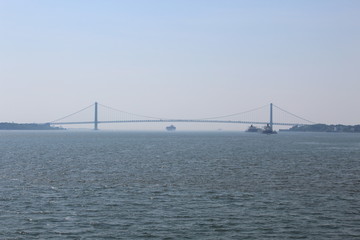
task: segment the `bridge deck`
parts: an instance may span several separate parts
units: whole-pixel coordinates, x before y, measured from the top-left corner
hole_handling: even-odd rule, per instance
[[[235,124],[246,124],[265,125],[270,123],[268,122],[244,121],[237,121],[215,120],[202,120],[182,119],[162,119],[158,120],[129,120],[107,121],[99,121],[96,123],[100,124],[115,123],[216,123]],[[95,122],[93,121],[84,121],[82,122],[53,122],[49,124],[54,125],[66,125],[85,124],[94,124]],[[301,125],[305,125],[307,124],[293,123],[285,123],[273,122],[273,125],[288,126]]]

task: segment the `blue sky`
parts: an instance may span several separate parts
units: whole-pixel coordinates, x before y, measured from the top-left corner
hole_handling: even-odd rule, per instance
[[[137,1],[36,1],[0,0],[0,7],[0,107],[2,112],[0,122],[10,121],[21,122],[46,122],[71,113],[95,101],[134,113],[175,118],[195,118],[228,114],[246,110],[272,102],[294,113],[317,122],[353,124],[360,124],[360,115],[357,111],[359,101],[360,78],[360,1],[339,0],[297,1],[185,1]]]

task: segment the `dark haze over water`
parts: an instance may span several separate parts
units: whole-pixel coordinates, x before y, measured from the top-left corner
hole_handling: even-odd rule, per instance
[[[275,135],[218,132],[204,133],[76,132],[65,131],[39,132],[2,131],[0,137],[0,239],[301,239],[360,239],[360,134],[303,133],[282,133]]]

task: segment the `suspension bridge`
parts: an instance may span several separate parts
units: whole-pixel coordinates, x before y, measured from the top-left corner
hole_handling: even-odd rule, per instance
[[[274,125],[283,126],[290,126],[315,124],[313,122],[301,117],[279,107],[271,103],[267,105],[246,111],[226,115],[204,118],[186,119],[178,118],[174,119],[168,118],[162,118],[131,113],[114,108],[96,102],[86,107],[66,116],[47,123],[53,126],[89,124],[93,125],[93,130],[98,130],[100,124],[113,124],[136,123],[211,123],[234,124],[263,125],[268,125],[272,131]],[[289,117],[286,121],[274,121],[274,109],[275,109]]]

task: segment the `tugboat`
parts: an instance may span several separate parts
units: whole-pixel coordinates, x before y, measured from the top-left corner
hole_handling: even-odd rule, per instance
[[[268,124],[266,125],[268,126],[265,126],[262,132],[264,134],[277,134],[277,132],[273,130],[271,126]]]
[[[261,129],[256,127],[252,125],[245,131],[248,132],[261,132]]]
[[[168,131],[175,131],[176,129],[177,128],[173,125],[169,125],[171,126],[167,126],[166,129]]]

